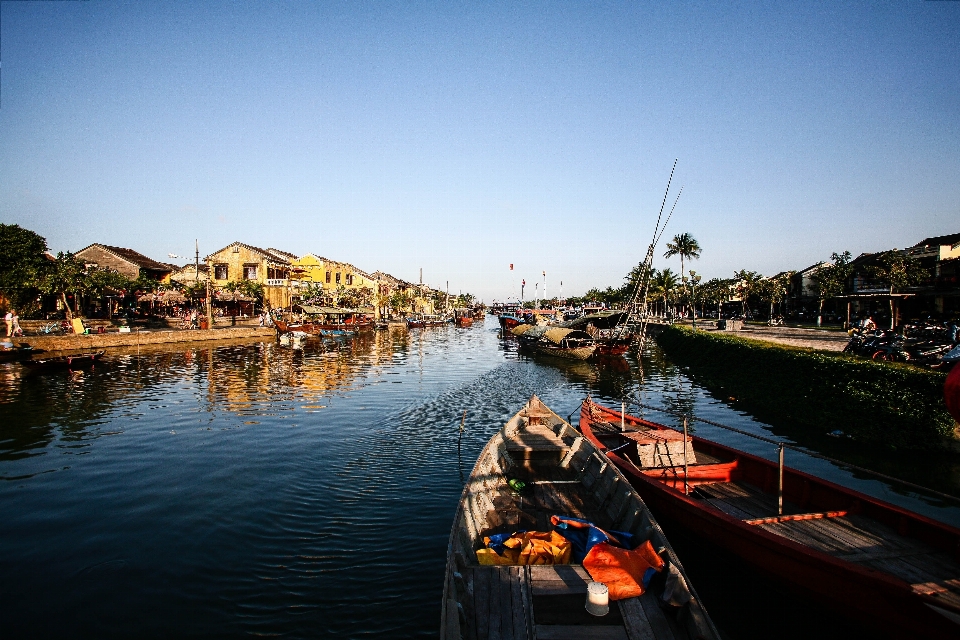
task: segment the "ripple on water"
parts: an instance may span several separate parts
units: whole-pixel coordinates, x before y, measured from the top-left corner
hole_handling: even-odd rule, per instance
[[[428,331],[382,332],[338,346],[308,341],[301,351],[270,343],[182,349],[116,357],[77,380],[63,375],[23,377],[7,366],[0,373],[0,543],[6,551],[0,559],[0,618],[21,636],[128,637],[149,628],[157,637],[279,635],[286,637],[436,637],[446,542],[462,482],[488,438],[535,392],[562,416],[574,411],[587,392],[612,404],[625,396],[689,406],[700,415],[768,435],[768,428],[711,397],[654,353],[623,369],[524,358],[512,342],[499,340],[492,322],[466,330],[448,327]]]

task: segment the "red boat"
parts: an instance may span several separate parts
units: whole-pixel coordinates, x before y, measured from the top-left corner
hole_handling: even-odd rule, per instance
[[[272,320],[279,333],[301,332],[313,335],[322,335],[326,332],[337,331],[347,331],[354,332],[374,329],[373,316],[360,310],[319,307],[304,305],[302,310],[312,318],[304,322],[287,322],[276,318]]]
[[[584,437],[604,451],[609,459],[624,473],[658,518],[695,532],[740,557],[745,562],[823,601],[827,605],[896,637],[960,638],[960,530],[897,506],[736,449],[694,436],[687,437],[668,427],[601,406],[588,398],[581,407],[580,430]]]

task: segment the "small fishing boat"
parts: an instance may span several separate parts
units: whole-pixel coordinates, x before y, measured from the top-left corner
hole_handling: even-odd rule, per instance
[[[541,638],[680,639],[720,638],[679,561],[652,514],[621,473],[586,439],[535,396],[487,442],[462,492],[449,538],[440,637],[445,640],[502,638],[527,639]]]
[[[516,327],[525,323],[524,317],[514,313],[504,313],[499,314],[498,319],[501,329],[505,333]]]
[[[453,320],[456,325],[462,327],[468,327],[472,326],[474,319],[473,311],[469,309],[454,309]]]
[[[545,325],[521,325],[510,331],[513,335],[517,336],[522,346],[542,354],[577,360],[586,360],[592,357],[597,349],[597,344],[590,335],[583,331]]]
[[[627,352],[634,339],[633,334],[622,327],[628,316],[627,311],[617,311],[603,310],[563,322],[559,326],[586,331],[593,338],[597,345],[597,355],[606,357],[620,356]]]
[[[102,350],[99,351],[72,355],[40,359],[25,360],[20,363],[31,370],[36,371],[59,369],[65,368],[70,369],[76,369],[93,366],[106,353]]]
[[[361,331],[374,329],[374,323],[372,312],[367,310],[330,307],[323,307],[308,305],[301,305],[302,312],[310,319],[302,322],[290,322],[274,318],[273,321],[278,333],[282,334],[297,331],[312,335],[331,335],[323,332],[340,331],[347,331],[353,333]]]
[[[410,315],[406,320],[407,328],[418,328],[439,326],[443,326],[447,324],[447,320],[442,315],[428,314],[422,314],[419,313]]]
[[[9,362],[24,359],[40,351],[28,344],[15,345],[9,341],[0,342],[0,362]]]
[[[587,398],[581,406],[579,431],[622,471],[643,499],[665,522],[695,532],[765,573],[815,597],[831,607],[895,637],[960,638],[960,530],[953,527],[783,465],[782,449],[779,463],[768,460],[600,405]]]

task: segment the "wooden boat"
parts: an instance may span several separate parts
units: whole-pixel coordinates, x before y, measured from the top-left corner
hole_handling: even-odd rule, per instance
[[[563,322],[560,326],[568,328],[584,330],[593,338],[597,345],[597,356],[610,357],[620,356],[627,352],[634,339],[632,332],[624,330],[620,327],[626,320],[629,314],[624,311],[603,310]]]
[[[597,350],[597,345],[591,336],[583,331],[545,325],[521,325],[514,328],[511,333],[517,336],[522,346],[543,354],[570,359],[583,360],[591,358]]]
[[[524,324],[525,320],[522,316],[511,313],[501,313],[498,318],[502,331],[505,333],[522,324]]]
[[[20,363],[31,370],[38,371],[64,368],[75,369],[92,366],[106,353],[102,350],[81,354],[41,359],[25,360]]]
[[[601,406],[588,399],[581,405],[580,431],[623,472],[644,500],[666,522],[695,532],[762,571],[823,601],[827,605],[897,637],[960,638],[960,530],[948,525],[788,467],[782,469],[782,515],[779,506],[779,464],[695,436],[686,438],[673,429]]]
[[[23,344],[15,346],[9,342],[0,343],[0,362],[8,362],[20,360],[28,357],[41,351],[27,344]]]
[[[527,639],[564,638],[657,639],[720,638],[674,552],[652,514],[621,473],[565,421],[534,397],[487,442],[464,488],[449,537],[440,637],[445,640],[501,638]],[[609,613],[598,618],[585,611],[586,596],[591,577],[582,564],[480,564],[478,552],[487,560],[492,552],[485,543],[484,536],[533,529],[546,533],[556,515],[587,519],[604,529],[631,533],[653,546],[668,564],[660,573],[671,586],[661,590],[656,578],[642,595],[609,601]],[[664,604],[665,598],[686,604],[675,608]],[[518,481],[527,485],[517,493]]]
[[[372,315],[366,311],[355,309],[346,309],[331,307],[319,307],[303,304],[302,309],[311,319],[307,321],[294,323],[278,319],[272,320],[279,334],[294,332],[301,332],[313,335],[343,335],[328,333],[337,331],[354,333],[361,331],[374,329],[374,321]]]
[[[420,313],[409,316],[406,320],[407,328],[418,328],[438,326],[443,326],[447,324],[447,320],[443,316],[427,314],[418,314]]]
[[[468,327],[472,326],[474,319],[474,315],[471,309],[455,309],[453,313],[453,321],[457,326],[464,327]]]

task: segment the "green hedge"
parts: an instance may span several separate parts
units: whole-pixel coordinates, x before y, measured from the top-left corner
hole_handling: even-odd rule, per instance
[[[901,364],[876,362],[839,354],[833,354],[675,326],[666,329],[656,337],[657,342],[674,363],[686,368],[692,376],[709,388],[768,413],[772,412],[793,424],[825,433],[840,430],[860,441],[900,448],[921,449],[942,446],[953,433],[954,422],[947,412],[943,396],[945,374]]]

